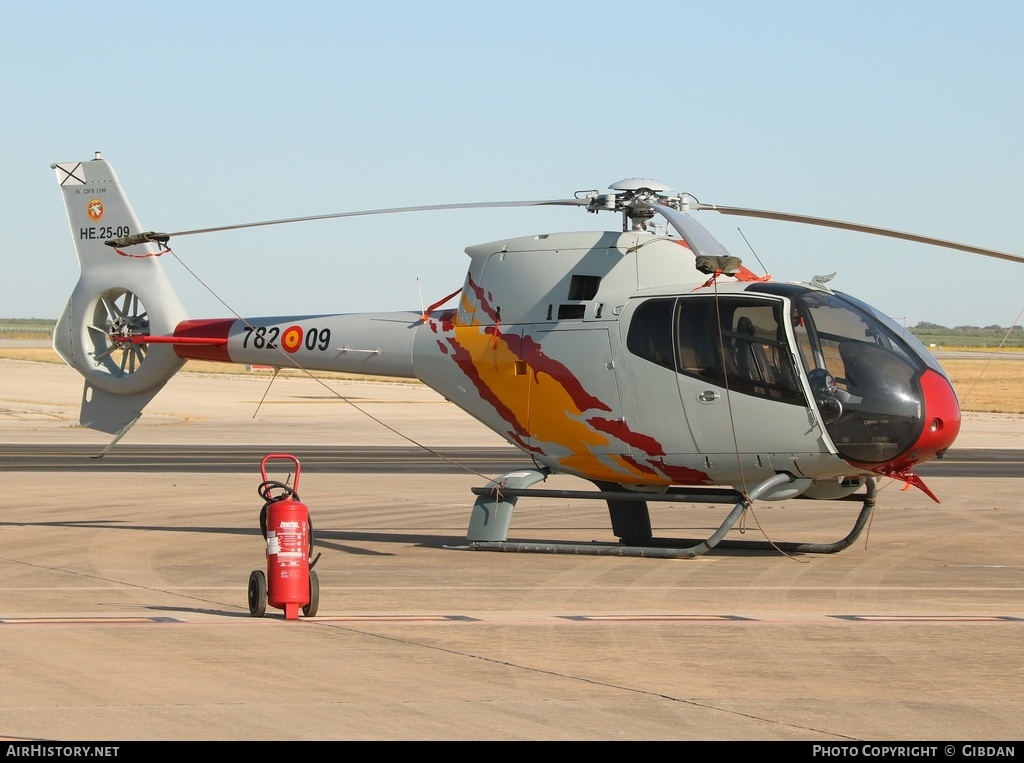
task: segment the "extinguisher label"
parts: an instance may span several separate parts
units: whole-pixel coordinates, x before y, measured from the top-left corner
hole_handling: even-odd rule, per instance
[[[297,563],[297,560],[302,558],[305,551],[307,534],[305,524],[293,520],[280,522],[277,528],[277,536],[279,540],[279,561],[285,564],[287,556],[287,563]]]
[[[267,534],[268,554],[271,555],[279,554],[280,550],[280,542],[275,532],[271,531]]]

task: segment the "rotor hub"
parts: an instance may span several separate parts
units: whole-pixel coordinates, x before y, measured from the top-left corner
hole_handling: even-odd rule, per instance
[[[657,180],[649,178],[628,178],[609,185],[609,193],[601,194],[595,191],[590,193],[590,202],[587,207],[588,212],[611,211],[620,211],[623,216],[623,231],[632,230],[648,231],[650,221],[655,215],[654,205],[659,204],[679,210],[684,207],[683,194],[676,194],[672,188]]]
[[[98,298],[93,310],[93,320],[88,326],[92,347],[91,354],[96,367],[115,379],[131,375],[141,367],[147,353],[148,348],[138,342],[136,338],[150,334],[148,312],[138,296],[128,289],[116,288],[109,290]]]

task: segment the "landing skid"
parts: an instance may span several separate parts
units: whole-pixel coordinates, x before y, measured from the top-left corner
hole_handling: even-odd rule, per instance
[[[477,496],[467,536],[473,550],[546,553],[562,553],[660,558],[693,558],[704,554],[714,548],[793,553],[831,554],[845,549],[854,543],[867,525],[876,504],[876,487],[873,478],[866,479],[866,492],[834,500],[862,501],[862,508],[850,532],[840,540],[830,543],[779,542],[724,539],[754,500],[793,479],[787,475],[781,474],[766,479],[747,492],[747,497],[735,490],[675,488],[664,494],[643,494],[610,490],[584,491],[531,489],[530,485],[545,479],[546,473],[529,470],[511,473],[491,482],[485,487],[472,489]],[[520,496],[569,499],[605,500],[609,507],[614,531],[620,538],[619,544],[545,542],[541,543],[507,542],[513,507]],[[733,508],[719,528],[707,539],[677,539],[652,537],[647,501],[662,501],[734,504]]]

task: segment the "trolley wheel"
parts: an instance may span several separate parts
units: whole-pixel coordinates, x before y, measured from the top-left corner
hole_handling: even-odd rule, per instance
[[[302,612],[305,617],[312,617],[316,615],[319,603],[319,585],[317,573],[311,569],[309,576],[309,601],[306,605],[302,607]]]
[[[248,586],[248,603],[251,616],[256,617],[262,617],[265,613],[267,605],[267,591],[268,593],[266,574],[261,570],[254,570],[250,576]]]

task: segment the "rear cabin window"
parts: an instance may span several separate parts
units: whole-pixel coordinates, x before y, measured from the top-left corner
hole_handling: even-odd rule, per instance
[[[676,370],[676,364],[672,338],[672,316],[675,299],[655,299],[644,303],[634,312],[627,337],[627,350],[637,356],[663,367]]]

